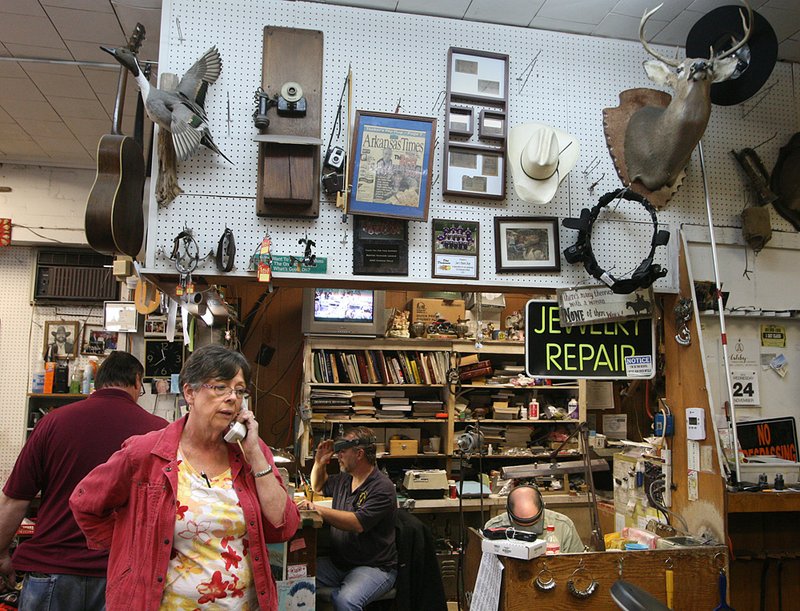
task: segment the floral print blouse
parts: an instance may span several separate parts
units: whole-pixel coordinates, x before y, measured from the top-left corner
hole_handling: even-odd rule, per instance
[[[235,609],[245,611],[258,610],[258,605],[249,558],[244,515],[233,487],[230,469],[212,479],[194,469],[178,452],[178,485],[176,509],[175,533],[161,609],[179,611]]]

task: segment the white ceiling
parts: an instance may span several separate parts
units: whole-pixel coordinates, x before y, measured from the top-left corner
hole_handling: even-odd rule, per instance
[[[118,69],[0,60],[0,162],[92,168],[98,139],[110,130],[118,73]],[[139,57],[156,60],[159,52],[160,0],[2,0],[0,7],[0,57],[37,58],[112,63],[112,58],[100,50],[98,45],[117,46],[124,44],[138,20],[144,24],[148,33]],[[658,0],[316,0],[326,3],[568,32],[614,38],[638,40],[638,21],[645,10],[655,5]],[[648,36],[654,43],[684,46],[688,30],[702,15],[715,7],[734,3],[730,0],[664,0],[664,5],[648,25]],[[779,59],[800,62],[800,0],[750,0],[753,7],[771,23],[779,39]],[[124,109],[123,132],[132,133],[135,107],[135,85],[130,82]]]

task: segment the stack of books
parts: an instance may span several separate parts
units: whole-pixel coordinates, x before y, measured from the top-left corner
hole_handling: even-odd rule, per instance
[[[436,414],[445,411],[444,405],[442,401],[418,400],[414,400],[412,403],[412,417],[417,418],[434,418]]]
[[[375,391],[375,400],[377,408],[376,415],[377,418],[389,419],[404,418],[410,415],[412,407],[408,398],[403,390],[394,390],[383,389]]]
[[[374,405],[375,391],[355,391],[352,395],[353,412],[358,417],[365,418],[374,417],[376,413],[376,409]]]
[[[474,383],[474,379],[485,378],[492,375],[494,371],[491,360],[477,360],[477,355],[472,355],[463,359],[459,367],[459,377],[462,382],[469,382]],[[464,361],[475,361],[465,363]]]
[[[352,405],[352,391],[339,389],[318,389],[314,388],[311,392],[309,401],[312,412],[312,418],[316,420],[349,419],[350,417]]]

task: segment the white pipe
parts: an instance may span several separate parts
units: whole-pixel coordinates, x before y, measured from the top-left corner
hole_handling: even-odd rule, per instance
[[[698,147],[707,214],[714,275],[720,327],[720,332],[725,368],[726,380],[730,410],[730,424],[731,430],[730,434],[734,456],[736,479],[737,484],[741,482],[739,456],[739,448],[736,424],[736,416],[728,352],[724,310],[719,273],[719,268],[710,200],[706,176],[702,142],[700,140]]]

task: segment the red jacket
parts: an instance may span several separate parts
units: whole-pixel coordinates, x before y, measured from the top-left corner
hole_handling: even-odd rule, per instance
[[[79,483],[70,498],[70,504],[75,518],[85,535],[91,549],[110,549],[107,578],[106,605],[108,611],[137,609],[142,611],[159,610],[170,558],[176,517],[177,465],[176,457],[179,441],[186,422],[184,417],[159,431],[130,438],[107,462],[98,466]],[[276,587],[271,573],[266,543],[286,541],[294,535],[300,523],[299,511],[291,498],[287,498],[283,524],[271,524],[262,516],[254,479],[237,446],[228,444],[229,457],[233,481],[247,525],[254,581],[260,607],[264,611],[278,609]],[[264,443],[260,442],[265,455],[274,467],[272,454]]]

